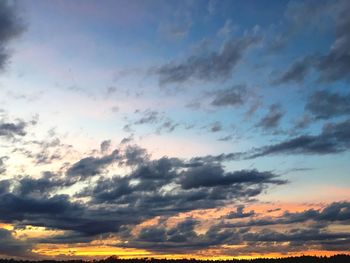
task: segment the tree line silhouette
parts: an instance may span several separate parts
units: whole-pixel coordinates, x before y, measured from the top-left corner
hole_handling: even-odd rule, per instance
[[[216,260],[208,260],[186,259],[159,259],[151,258],[129,259],[121,259],[115,256],[109,257],[105,259],[99,260],[88,261],[82,260],[65,260],[61,261],[57,260],[42,260],[38,261],[32,260],[1,259],[0,258],[0,263],[86,263],[90,262],[97,263],[247,263],[301,263],[350,263],[350,255],[341,254],[328,257],[324,256],[320,257],[314,256],[301,256],[297,257],[275,258],[267,258],[245,259]]]

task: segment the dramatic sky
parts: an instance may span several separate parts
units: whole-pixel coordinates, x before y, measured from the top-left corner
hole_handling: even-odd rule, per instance
[[[329,255],[348,251],[350,242],[350,1],[324,0],[297,1],[153,0],[86,1],[54,0],[13,1],[1,0],[0,8],[0,257],[35,258],[95,258],[117,255],[121,257],[173,257],[218,258],[301,255]]]

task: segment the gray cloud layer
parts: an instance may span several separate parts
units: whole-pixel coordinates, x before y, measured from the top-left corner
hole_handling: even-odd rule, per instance
[[[248,35],[238,39],[234,39],[226,42],[221,50],[217,52],[213,52],[204,56],[194,55],[191,56],[181,63],[174,62],[164,65],[157,69],[157,73],[159,76],[160,85],[176,83],[182,83],[192,79],[209,81],[226,79],[232,75],[234,69],[248,49],[252,46],[260,42],[260,37]]]
[[[10,54],[7,46],[10,41],[20,35],[24,29],[23,23],[17,14],[16,9],[13,3],[11,5],[10,1],[1,1],[0,4],[0,70],[4,69],[8,61]]]
[[[305,17],[314,17],[319,14],[333,18],[335,25],[335,40],[332,44],[328,52],[324,54],[312,54],[308,55],[303,58],[296,61],[279,77],[274,80],[274,84],[281,84],[293,82],[299,83],[303,81],[311,69],[315,69],[320,73],[319,80],[326,83],[342,80],[349,81],[350,75],[347,69],[350,68],[350,56],[348,47],[350,46],[350,35],[349,31],[350,25],[350,18],[346,14],[350,12],[350,5],[349,1],[341,1],[331,1],[324,3],[313,5],[309,3],[305,4],[305,8],[303,9]]]
[[[316,119],[329,119],[333,117],[343,116],[350,115],[350,94],[345,94],[345,95],[328,91],[327,90],[315,91],[310,97],[309,96],[305,109],[311,112]]]

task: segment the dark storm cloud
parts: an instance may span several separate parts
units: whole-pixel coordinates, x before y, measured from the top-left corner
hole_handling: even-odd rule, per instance
[[[255,252],[280,252],[282,243],[288,242],[288,251],[305,251],[305,241],[311,249],[326,247],[330,250],[340,250],[350,244],[350,233],[344,232],[330,232],[327,228],[328,224],[333,222],[345,224],[349,224],[348,211],[349,203],[344,202],[340,203],[334,203],[320,210],[312,210],[312,209],[297,213],[285,213],[281,217],[251,220],[247,221],[244,219],[255,215],[253,210],[247,213],[243,213],[243,207],[239,206],[236,213],[232,213],[232,217],[226,219],[235,219],[239,223],[224,223],[214,224],[205,232],[201,234],[193,230],[201,223],[190,218],[170,228],[158,224],[150,227],[144,227],[137,236],[130,238],[127,246],[147,249],[160,252],[173,251],[184,253],[220,245],[244,244],[246,245],[236,249],[232,253],[243,254]],[[288,224],[287,230],[279,231],[273,230],[272,225],[281,225]],[[322,223],[323,220],[327,224],[304,224],[302,228],[297,224],[308,222]]]
[[[269,107],[269,110],[266,116],[264,116],[256,126],[266,130],[276,129],[278,127],[281,120],[284,114],[279,104],[274,104]]]
[[[98,234],[117,231],[120,225],[116,219],[112,220],[105,216],[103,211],[97,212],[90,210],[78,203],[73,203],[69,201],[69,196],[65,195],[55,195],[51,197],[39,196],[40,197],[23,196],[8,192],[1,195],[0,202],[0,221],[15,224],[17,228],[26,225],[39,226],[81,233],[86,236],[96,235]],[[133,222],[130,217],[130,222]]]
[[[350,67],[350,56],[348,47],[350,46],[350,34],[349,30],[350,26],[350,19],[347,15],[350,11],[350,5],[349,1],[341,1],[331,1],[324,3],[313,5],[305,5],[302,9],[307,18],[314,18],[316,13],[324,16],[333,18],[335,26],[335,39],[327,53],[323,54],[314,54],[308,55],[292,64],[282,75],[273,81],[276,84],[281,84],[293,82],[299,82],[303,81],[310,69],[315,69],[320,73],[319,80],[322,82],[332,82],[340,80],[350,81],[350,74],[348,70]]]
[[[0,182],[0,195],[8,192],[9,189],[11,184],[9,180],[3,180],[1,181]]]
[[[323,209],[319,214],[317,218],[320,220],[329,221],[347,221],[350,225],[350,202],[335,202],[328,206]]]
[[[157,73],[159,76],[160,85],[176,83],[182,83],[192,79],[203,80],[205,81],[220,80],[226,79],[230,77],[234,69],[245,53],[249,48],[260,42],[260,37],[248,35],[238,39],[234,39],[226,42],[221,50],[217,52],[212,52],[206,55],[198,55],[196,54],[189,57],[184,61],[179,63],[174,62],[164,65],[157,69]]]
[[[125,177],[115,176],[111,178],[100,178],[95,186],[88,187],[77,195],[81,197],[90,197],[92,203],[97,204],[102,203],[127,206],[130,211],[137,217],[147,219],[158,215],[169,216],[181,212],[190,211],[194,209],[207,208],[212,208],[221,205],[230,200],[245,200],[258,195],[269,185],[277,185],[285,183],[285,181],[278,179],[276,175],[268,172],[248,171],[242,171],[230,173],[224,173],[223,168],[218,165],[214,165],[189,162],[185,162],[181,159],[164,157],[157,160],[145,161],[138,166],[132,173]],[[192,182],[193,177],[199,177],[201,171],[207,172],[203,178],[199,178],[199,184],[196,182]]]
[[[1,197],[0,206],[0,210],[2,215],[0,216],[2,220],[9,222],[13,220],[30,220],[30,218],[37,217],[38,220],[40,215],[44,217],[48,215],[56,216],[62,213],[63,215],[66,211],[70,211],[72,207],[73,208],[79,210],[77,206],[75,207],[71,204],[67,195],[58,195],[51,197],[41,197],[40,199],[33,197],[26,196],[16,195],[12,193],[4,193]]]
[[[58,195],[48,196],[49,189],[46,181],[30,182],[36,189],[28,189],[26,186],[27,192],[21,185],[11,193],[10,188],[6,186],[6,182],[1,182],[1,185],[5,185],[4,190],[0,195],[0,221],[14,224],[18,227],[28,225],[39,226],[76,232],[86,236],[91,236],[105,233],[118,231],[121,224],[120,221],[125,222],[136,222],[130,215],[126,220],[121,210],[118,217],[111,211],[109,212],[105,209],[99,210],[90,209],[82,204],[71,202],[69,195]],[[24,183],[28,186],[28,182]]]
[[[105,168],[110,165],[114,162],[119,159],[119,154],[118,150],[114,150],[110,155],[106,155],[100,158],[98,157],[87,157],[80,160],[71,166],[67,171],[67,175],[70,176],[78,176],[82,179],[100,174],[103,170]]]
[[[9,59],[10,53],[7,47],[8,43],[13,39],[19,36],[23,32],[24,28],[23,23],[17,14],[16,6],[9,1],[1,1],[0,4],[0,70],[4,69]]]
[[[207,165],[191,168],[185,172],[183,172],[180,178],[180,183],[183,189],[188,189],[204,187],[213,187],[223,185],[227,186],[235,184],[255,184],[264,183],[283,184],[287,182],[276,178],[277,176],[269,172],[265,172],[261,173],[256,170],[246,170],[238,171],[230,173],[225,173],[222,167],[218,165],[207,164]]]
[[[224,244],[230,245],[237,244],[241,241],[240,236],[233,230],[223,230],[215,226],[210,227],[204,234],[199,234],[194,231],[199,222],[191,218],[188,218],[169,229],[163,226],[154,226],[141,229],[139,235],[129,240],[128,244],[124,245],[125,246],[137,248],[141,248],[162,253],[169,253],[170,250],[173,253],[187,253],[190,251],[205,249],[214,246]]]
[[[128,178],[114,177],[112,178],[102,178],[98,179],[97,184],[93,189],[89,188],[84,189],[84,190],[76,195],[79,197],[92,195],[95,203],[106,202],[110,200],[114,200],[126,195],[131,194],[133,190],[129,183]]]
[[[124,153],[123,158],[124,156],[122,163],[126,164],[128,166],[133,166],[140,165],[144,163],[149,160],[149,155],[146,150],[146,149],[140,147],[136,145],[128,145],[125,150]]]
[[[239,85],[226,89],[219,90],[210,94],[214,97],[211,103],[212,105],[217,107],[228,106],[239,106],[245,103],[247,93],[246,86],[244,85]]]
[[[200,234],[194,230],[200,226],[200,222],[189,218],[171,227],[167,227],[163,220],[157,226],[143,227],[136,235],[130,230],[136,225],[146,220],[159,216],[165,220],[181,212],[187,212],[200,209],[221,207],[233,202],[246,201],[254,198],[269,186],[287,183],[271,172],[260,172],[256,170],[225,171],[220,162],[212,163],[212,159],[193,159],[187,160],[166,157],[152,160],[145,150],[137,146],[127,146],[119,151],[117,161],[109,155],[100,158],[92,157],[100,166],[99,160],[108,156],[119,165],[133,167],[126,176],[99,177],[95,182],[76,194],[74,198],[83,198],[86,202],[79,202],[66,195],[60,195],[56,192],[77,182],[68,176],[45,173],[38,179],[27,177],[20,178],[15,181],[0,181],[0,221],[14,224],[18,228],[30,225],[65,230],[63,235],[34,240],[40,243],[83,243],[113,233],[117,234],[120,240],[128,240],[128,244],[122,241],[117,246],[141,248],[162,253],[169,252],[185,253],[224,244],[239,244],[245,240],[258,247],[259,242],[283,242],[287,240],[295,241],[298,237],[302,240],[313,242],[318,246],[328,244],[329,249],[344,246],[344,241],[340,245],[338,240],[347,238],[345,234],[322,232],[309,232],[317,228],[310,228],[308,232],[298,234],[294,232],[276,233],[268,237],[265,232],[250,232],[250,226],[265,226],[277,224],[297,224],[311,221],[326,226],[334,222],[341,224],[349,224],[350,207],[348,202],[332,204],[319,211],[312,209],[297,213],[285,213],[276,218],[258,218],[254,211],[244,211],[244,206],[237,206],[237,210],[220,219],[221,223],[212,225],[206,232]],[[108,162],[102,161],[102,168]],[[232,218],[236,222],[230,224]]]
[[[2,120],[1,122],[0,120],[0,136],[8,137],[19,136],[25,136],[26,134],[25,128],[27,127],[27,123],[23,121],[11,122],[7,122]]]
[[[254,171],[224,172],[223,168],[216,164],[211,169],[209,163],[165,157],[159,159],[151,160],[149,154],[143,149],[137,146],[124,146],[119,150],[115,150],[112,154],[99,157],[87,157],[70,166],[65,174],[57,174],[46,172],[39,178],[32,178],[28,176],[15,178],[11,180],[4,180],[0,182],[0,221],[13,224],[18,228],[30,225],[58,229],[66,231],[63,235],[36,241],[49,243],[62,242],[89,242],[94,236],[115,233],[126,235],[125,229],[157,216],[167,218],[182,212],[187,212],[195,209],[220,207],[233,200],[238,201],[246,201],[257,196],[270,185],[278,185],[284,182],[271,173]],[[109,165],[114,162],[120,166],[132,168],[125,176],[100,177],[75,194],[75,199],[67,195],[58,194],[59,190],[66,189],[87,177],[99,174]],[[178,226],[177,230],[166,231],[166,239],[170,242],[178,242],[189,234],[192,223],[188,222]],[[218,179],[210,179],[208,175],[200,181],[200,185],[189,185],[185,178],[207,169],[212,171],[211,176]],[[145,232],[142,239],[151,234]],[[73,201],[82,199],[86,201]],[[202,167],[199,171],[196,167]]]
[[[32,247],[30,243],[17,239],[14,238],[11,231],[4,229],[0,228],[0,255],[3,255],[13,257],[27,257],[31,255],[31,249]]]
[[[64,178],[66,179],[61,178],[57,175],[49,172],[44,172],[42,177],[37,179],[28,176],[24,177],[19,180],[17,185],[14,190],[15,193],[20,196],[29,196],[33,195],[46,196],[50,195],[55,189],[67,187],[73,185],[76,181],[69,178]]]
[[[186,250],[187,245],[189,250],[194,250],[222,244],[243,244],[247,245],[231,251],[235,254],[245,254],[255,252],[280,252],[282,243],[288,242],[288,251],[305,251],[305,242],[307,242],[309,249],[318,249],[322,248],[332,251],[338,251],[350,244],[350,233],[346,232],[341,232],[329,231],[328,227],[332,224],[350,225],[349,212],[349,202],[340,202],[330,204],[322,209],[318,210],[311,209],[294,213],[286,212],[280,216],[276,217],[267,216],[262,218],[246,220],[244,219],[259,216],[252,211],[245,213],[243,211],[243,206],[237,206],[237,212],[232,212],[232,216],[223,217],[220,219],[234,219],[234,223],[224,223],[228,220],[221,220],[218,224],[214,224],[206,233],[193,236],[188,239],[182,239],[182,243],[169,242],[167,235],[169,230],[163,227],[163,242],[153,242],[149,235],[149,241],[137,244],[138,247],[151,248],[152,244],[162,252],[166,248],[182,248]],[[273,227],[275,225],[281,227],[282,224],[285,230],[276,231]],[[215,242],[204,242],[211,240]],[[303,223],[303,227],[299,226]],[[155,226],[153,228],[160,228]]]
[[[247,154],[249,156],[246,158],[255,158],[268,155],[281,154],[314,154],[319,155],[343,152],[349,149],[350,143],[350,120],[345,120],[345,121],[333,124],[329,124],[324,126],[322,132],[318,135],[304,135],[293,138],[276,144],[258,148]]]
[[[344,95],[337,93],[332,92],[325,90],[320,90],[322,91],[317,91],[312,94],[308,99],[307,103],[305,107],[309,112],[313,114],[316,119],[328,119],[334,117],[345,115],[350,115],[350,94],[344,94]]]

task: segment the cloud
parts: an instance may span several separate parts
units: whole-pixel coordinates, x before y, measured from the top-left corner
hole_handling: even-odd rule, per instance
[[[24,30],[24,25],[22,21],[17,14],[17,10],[15,5],[9,1],[1,1],[0,4],[0,70],[4,69],[8,61],[10,53],[7,46],[11,40],[19,36]]]
[[[202,164],[207,163],[214,163],[219,162],[219,163],[227,161],[241,160],[242,159],[248,154],[244,152],[234,152],[232,153],[226,153],[228,154],[223,153],[218,155],[210,155],[197,157],[193,157],[190,162]]]
[[[224,37],[229,37],[232,33],[232,32],[236,30],[236,25],[235,27],[232,23],[232,20],[231,19],[227,19],[225,22],[225,23],[222,28],[220,28],[217,34],[219,35],[217,36]]]
[[[297,130],[303,129],[307,127],[311,124],[313,120],[312,116],[308,115],[309,114],[304,114],[304,115],[300,117],[300,118],[295,121],[294,129],[299,129]]]
[[[289,154],[321,155],[342,153],[343,152],[348,151],[350,143],[350,120],[348,119],[344,121],[336,123],[329,123],[323,126],[322,131],[317,135],[301,135],[275,144],[263,146],[240,152],[224,153],[217,155],[210,155],[191,158],[192,163],[198,163],[202,164],[208,162],[223,162],[252,159],[260,157],[272,155]]]
[[[123,158],[124,156],[124,162],[122,162],[128,166],[135,166],[140,165],[148,161],[149,161],[149,155],[145,149],[140,147],[136,145],[128,145],[125,150],[124,153]]]
[[[124,127],[124,131],[129,132],[131,132],[131,129],[133,125],[152,125],[156,126],[155,130],[156,131],[154,132],[159,134],[163,132],[170,133],[174,131],[175,129],[181,125],[179,122],[177,122],[166,116],[164,112],[160,112],[156,110],[149,109],[143,110],[145,111],[136,110],[135,113],[139,115],[137,119],[133,121],[131,121],[126,125]]]
[[[307,103],[305,107],[316,119],[329,119],[333,117],[341,116],[346,115],[350,115],[350,93],[342,95],[342,94],[332,92],[325,90],[320,90],[322,91],[317,91],[312,94],[308,99]]]
[[[54,161],[60,160],[72,149],[72,145],[63,144],[59,138],[58,138],[53,130],[48,132],[49,139],[39,140],[35,140],[24,143],[31,146],[31,150],[19,150],[29,158],[33,158],[38,165],[46,164],[50,164]],[[33,146],[38,146],[39,148],[37,152],[33,152]]]
[[[207,165],[191,168],[187,171],[183,173],[180,179],[180,183],[183,189],[189,189],[203,187],[228,186],[238,184],[247,184],[245,185],[254,184],[265,183],[282,184],[286,183],[284,180],[276,179],[276,175],[269,172],[259,172],[256,170],[244,170],[238,171],[231,173],[224,173],[223,168],[219,165],[213,165],[209,164]]]
[[[301,244],[308,241],[313,241],[336,240],[341,240],[346,239],[346,243],[349,244],[350,242],[350,233],[333,233],[325,232],[315,229],[308,230],[302,229],[293,229],[290,231],[285,232],[287,233],[282,233],[268,229],[264,229],[264,230],[257,233],[249,233],[244,236],[244,240],[258,242],[295,242]]]
[[[140,232],[139,235],[131,239],[125,246],[130,247],[141,248],[162,253],[169,253],[170,250],[173,253],[187,253],[191,251],[199,250],[222,244],[237,244],[240,240],[238,235],[232,230],[225,230],[223,231],[215,226],[210,227],[205,233],[199,234],[195,231],[195,227],[200,223],[192,218],[188,218],[169,229],[163,226],[144,227]]]
[[[320,57],[316,67],[321,73],[321,81],[330,82],[342,79],[350,80],[350,72],[346,69],[350,67],[350,55],[348,49],[350,42],[350,36],[349,32],[350,24],[350,18],[346,14],[350,12],[350,5],[349,1],[338,1],[340,2],[334,3],[338,9],[335,24],[335,40],[332,45],[328,53]]]
[[[180,124],[173,121],[174,120],[169,119],[165,120],[159,127],[158,126],[157,133],[160,133],[164,131],[165,132],[169,133],[174,131]]]
[[[11,184],[9,180],[1,180],[0,183],[0,195],[8,192],[9,189]]]
[[[214,15],[216,13],[217,9],[218,1],[216,0],[209,0],[207,6],[207,10],[209,14],[210,15]]]
[[[279,77],[272,82],[275,84],[281,84],[295,82],[299,83],[304,80],[307,74],[312,68],[319,72],[319,81],[326,83],[333,82],[340,80],[350,81],[349,71],[347,70],[350,66],[350,55],[348,51],[348,46],[350,46],[350,38],[349,34],[350,22],[350,18],[346,14],[350,12],[350,3],[347,1],[338,0],[340,1],[332,1],[315,5],[306,4],[298,11],[302,10],[299,14],[303,14],[311,20],[310,17],[315,18],[315,16],[323,16],[333,18],[335,30],[335,39],[327,53],[323,54],[312,54],[308,55],[303,58],[296,61]]]
[[[295,82],[298,83],[302,83],[309,72],[315,60],[315,58],[311,57],[306,57],[304,58],[296,61],[288,68],[286,72],[285,72],[271,83],[278,85],[280,84],[291,83]]]
[[[25,136],[26,134],[25,128],[27,127],[27,123],[23,121],[18,121],[17,123],[11,122],[7,122],[1,121],[0,124],[0,136],[8,137],[19,136]]]
[[[318,135],[303,135],[272,145],[266,146],[252,150],[250,153],[248,152],[248,158],[255,158],[268,155],[281,154],[312,154],[321,155],[335,153],[339,153],[348,150],[350,143],[350,120],[346,120],[335,124],[329,124],[324,126],[322,132]]]
[[[0,175],[6,172],[6,166],[4,162],[4,160],[7,160],[8,158],[7,156],[4,156],[0,157]]]
[[[230,88],[220,90],[210,93],[214,97],[211,103],[211,105],[218,107],[229,106],[240,106],[244,104],[246,99],[247,92],[246,87],[245,85],[237,85]]]
[[[159,30],[161,34],[166,36],[171,39],[182,39],[186,37],[191,28],[192,24],[192,22],[190,21],[180,21],[175,24],[171,24],[163,25],[165,24],[160,25]]]
[[[24,138],[17,138],[15,139],[21,143],[12,148],[12,153],[17,153],[21,154],[27,158],[33,160],[31,161],[37,165],[44,165],[51,164],[55,162],[63,160],[65,156],[69,155],[73,150],[73,146],[69,144],[63,144],[53,128],[47,132],[47,137],[43,139],[36,139],[34,134],[30,134],[33,136],[27,136]],[[34,125],[37,123],[37,120],[33,120],[26,123],[26,133],[28,133],[29,128],[29,124]],[[29,138],[31,140],[25,140]]]
[[[67,187],[73,185],[76,181],[68,178],[64,179],[62,178],[58,178],[59,176],[55,174],[48,172],[44,172],[42,177],[37,179],[27,176],[22,178],[18,181],[18,185],[15,187],[14,191],[17,195],[22,196],[44,196],[48,197],[55,189]]]
[[[276,129],[278,127],[281,120],[284,114],[282,110],[281,111],[281,106],[278,104],[274,104],[269,107],[269,111],[266,116],[264,116],[256,126],[266,130]]]
[[[221,123],[217,121],[215,122],[210,125],[210,131],[214,133],[217,132],[221,131],[223,128]]]
[[[27,177],[0,181],[0,221],[13,224],[18,228],[29,225],[65,230],[64,234],[51,237],[34,239],[35,243],[84,243],[92,241],[98,236],[102,238],[110,233],[115,234],[121,242],[117,245],[123,247],[141,248],[162,253],[185,253],[222,245],[250,243],[254,246],[262,242],[283,242],[287,240],[295,241],[297,237],[314,243],[319,247],[324,240],[333,243],[327,247],[336,249],[348,242],[337,244],[337,240],[348,238],[345,234],[325,232],[310,232],[315,229],[312,225],[309,230],[298,234],[292,231],[284,233],[273,232],[269,237],[265,231],[251,232],[249,227],[256,226],[260,227],[277,224],[297,224],[311,221],[324,226],[334,223],[349,224],[349,202],[332,203],[321,210],[308,209],[302,212],[282,214],[276,218],[258,218],[262,216],[252,210],[246,212],[244,205],[238,205],[235,211],[221,217],[208,228],[199,233],[196,229],[201,227],[201,222],[193,218],[188,218],[171,226],[165,224],[168,219],[182,212],[188,212],[200,209],[224,207],[229,204],[240,202],[245,203],[256,197],[271,186],[284,184],[287,182],[274,173],[254,170],[226,171],[220,162],[224,159],[218,158],[214,164],[213,159],[200,157],[187,160],[183,159],[166,157],[154,159],[143,149],[135,145],[123,145],[122,149],[114,150],[114,154],[98,157],[88,157],[81,159],[91,163],[82,170],[78,169],[77,176],[83,174],[87,176],[99,175],[98,179],[87,184],[72,197],[67,195],[57,194],[58,190],[64,189],[78,182],[72,175],[45,173],[38,179]],[[114,162],[128,171],[125,175],[101,176],[102,169],[111,162]],[[158,225],[142,227],[138,233],[130,231],[137,225],[156,216],[161,218]],[[69,168],[80,166],[80,160]],[[86,168],[95,172],[85,172]],[[237,253],[244,252],[238,248]],[[291,244],[291,249],[296,248]]]
[[[249,35],[247,35],[239,39],[234,39],[226,42],[220,51],[211,53],[206,55],[193,55],[189,57],[184,61],[179,63],[173,62],[164,65],[158,68],[156,72],[159,76],[159,81],[161,85],[176,83],[183,83],[189,80],[194,79],[205,81],[224,80],[230,77],[234,69],[245,53],[249,48],[260,42],[260,37]]]
[[[164,157],[156,160],[145,160],[139,163],[131,173],[126,176],[114,176],[110,178],[101,177],[97,180],[96,185],[87,187],[76,196],[80,197],[91,198],[90,202],[95,205],[104,204],[111,206],[124,207],[115,211],[116,213],[133,215],[134,219],[144,220],[158,216],[163,216],[167,217],[182,212],[187,212],[196,209],[217,207],[223,205],[227,202],[234,200],[247,200],[258,195],[265,189],[271,185],[279,185],[286,182],[270,172],[259,172],[255,170],[249,171],[239,171],[226,174],[220,165],[214,165],[189,162],[176,158],[170,158]]]
[[[287,212],[280,216],[274,217],[257,214],[253,211],[246,213],[243,212],[244,206],[237,206],[237,212],[232,212],[225,218],[221,218],[218,224],[213,223],[206,231],[196,231],[196,228],[201,228],[201,222],[192,218],[187,218],[174,226],[170,227],[161,222],[152,226],[146,226],[141,229],[137,235],[129,237],[129,242],[124,246],[131,247],[142,248],[163,253],[169,253],[169,251],[179,253],[186,253],[223,245],[234,245],[241,244],[236,248],[230,247],[230,252],[235,255],[257,253],[280,252],[282,248],[289,252],[312,250],[319,249],[327,247],[327,250],[341,251],[345,246],[350,244],[350,233],[344,232],[328,231],[327,226],[333,223],[347,225],[350,223],[349,218],[345,219],[348,215],[348,209],[349,203],[344,202],[330,204],[322,209],[318,210],[309,209],[302,212],[291,213]],[[308,242],[308,249],[305,250],[305,242]],[[281,225],[287,225],[289,227],[281,229]],[[259,219],[248,219],[254,217],[262,217]],[[232,218],[235,223],[226,223],[232,222]]]
[[[273,33],[267,47],[267,51],[270,53],[275,53],[279,52],[289,44],[293,41],[291,40],[306,29],[313,28],[319,29],[319,28],[324,22],[322,18],[330,13],[330,9],[332,9],[332,5],[329,5],[330,1],[320,1],[316,3],[309,1],[297,2],[299,1],[289,1],[287,5],[286,9],[284,13],[284,19],[283,23],[279,23],[275,25],[278,29],[281,25],[285,25],[285,28],[281,28],[281,31],[273,32]]]
[[[271,185],[278,185],[286,183],[271,172],[259,172],[255,170],[246,171],[226,172],[221,165],[176,158],[163,157],[158,159],[151,159],[149,154],[143,149],[135,145],[122,145],[121,149],[115,150],[109,155],[98,157],[91,156],[82,159],[69,167],[66,173],[57,173],[45,172],[38,178],[26,176],[0,181],[0,221],[13,224],[17,227],[28,225],[39,226],[67,231],[62,235],[35,241],[48,243],[63,242],[90,242],[94,236],[112,233],[123,235],[125,229],[157,216],[167,218],[182,212],[187,212],[199,209],[220,207],[231,201],[247,201],[257,196]],[[98,176],[96,180],[92,180],[72,196],[58,193],[76,184],[82,184],[81,180],[87,179],[93,176]],[[125,169],[126,175],[102,176],[105,168],[113,163]],[[184,234],[188,222],[178,226],[179,230],[165,233],[170,241],[180,240]],[[204,171],[208,173],[194,183],[191,181]],[[145,231],[143,238],[148,235]]]
[[[329,224],[336,222],[339,224],[343,224],[347,225],[350,224],[350,202],[343,202],[336,202],[329,204],[322,209],[318,210],[312,209],[305,210],[301,212],[295,212],[293,213],[286,211],[280,216],[273,218],[269,217],[265,217],[257,219],[252,219],[248,221],[244,221],[233,223],[224,224],[225,227],[253,227],[275,225],[288,225],[313,221],[316,223],[322,223],[325,228]],[[240,218],[238,217],[232,217],[235,218]]]
[[[109,150],[111,146],[111,140],[105,140],[101,142],[100,148],[100,152],[104,154],[109,151]]]
[[[11,231],[1,228],[0,229],[0,255],[5,256],[3,255],[10,257],[27,257],[31,255],[32,254],[31,252],[32,246],[30,243],[14,238]]]
[[[140,118],[133,123],[137,125],[146,124],[153,124],[158,122],[161,117],[159,112],[157,111],[151,110],[149,109],[143,112],[142,111],[142,115],[141,118]]]
[[[233,136],[231,135],[226,135],[228,136],[221,137],[217,140],[220,141],[225,141],[223,142],[228,141],[229,141],[233,139]]]
[[[56,179],[52,178],[48,179],[47,177],[36,179],[26,177],[20,181],[18,185],[11,190],[11,181],[0,181],[0,221],[13,224],[17,227],[21,227],[27,225],[38,226],[69,231],[73,231],[69,234],[75,235],[78,234],[82,236],[88,237],[110,232],[117,232],[120,226],[120,221],[123,217],[121,210],[117,220],[115,214],[111,211],[109,212],[104,209],[94,208],[91,209],[82,203],[70,201],[71,197],[67,195],[55,194],[55,189],[64,187],[75,184],[68,179]],[[135,221],[131,217],[123,220],[124,223],[128,221],[131,223]],[[81,242],[89,242],[89,238],[85,238],[85,241],[81,240]]]
[[[70,167],[69,168],[66,173],[69,176],[78,176],[82,179],[97,175],[101,173],[103,169],[110,165],[114,162],[119,158],[119,154],[118,150],[116,150],[111,153],[112,154],[106,155],[100,158],[96,157],[87,157],[82,159],[75,163]]]
[[[244,211],[244,207],[245,206],[242,205],[238,206],[236,211],[235,212],[231,212],[228,214],[227,214],[225,218],[227,219],[231,219],[244,218],[251,217],[255,215],[255,212],[252,210],[248,212],[245,213]]]

